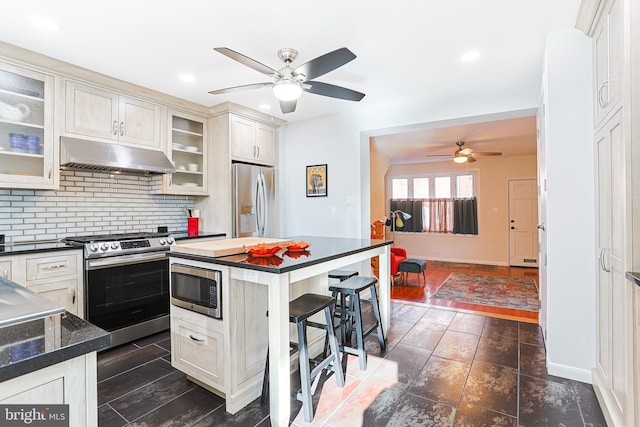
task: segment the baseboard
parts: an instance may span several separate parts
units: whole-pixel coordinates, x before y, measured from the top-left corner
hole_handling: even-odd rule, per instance
[[[479,260],[458,259],[450,258],[428,258],[417,256],[409,256],[420,259],[424,259],[427,261],[450,262],[454,263],[475,264],[485,265],[504,266],[509,266],[508,262],[485,261]]]
[[[552,362],[547,358],[546,364],[548,373],[551,375],[574,380],[589,384],[592,384],[592,373],[590,369],[583,369],[561,364],[556,363]]]

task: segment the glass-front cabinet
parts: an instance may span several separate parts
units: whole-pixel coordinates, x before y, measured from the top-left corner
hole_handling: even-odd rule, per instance
[[[186,113],[168,110],[168,128],[167,154],[176,168],[176,172],[165,176],[163,180],[163,192],[171,194],[202,195],[207,195],[207,133],[206,118]]]
[[[45,74],[0,62],[0,187],[9,188],[56,188],[58,169],[54,162],[53,119],[53,99],[54,77]]]

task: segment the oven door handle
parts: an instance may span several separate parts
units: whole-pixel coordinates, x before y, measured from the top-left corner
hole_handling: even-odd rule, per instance
[[[92,270],[117,266],[122,265],[127,265],[147,262],[152,261],[168,259],[168,252],[164,251],[160,253],[148,254],[137,254],[123,255],[99,259],[87,260],[87,269]]]

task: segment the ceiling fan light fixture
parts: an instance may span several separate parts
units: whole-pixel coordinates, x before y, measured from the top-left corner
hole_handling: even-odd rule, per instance
[[[457,155],[452,159],[457,163],[463,163],[467,162],[467,157],[463,155]]]
[[[274,95],[278,100],[283,101],[293,101],[298,99],[301,95],[303,90],[299,82],[291,80],[279,80],[274,83],[273,90]]]

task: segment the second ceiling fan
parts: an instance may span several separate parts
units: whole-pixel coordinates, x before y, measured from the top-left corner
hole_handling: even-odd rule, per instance
[[[366,95],[350,89],[313,80],[355,59],[356,55],[346,48],[341,48],[323,55],[305,63],[294,69],[290,66],[297,56],[298,52],[294,49],[286,48],[278,50],[278,57],[284,62],[284,66],[278,70],[273,69],[251,58],[225,47],[221,47],[214,50],[261,73],[273,78],[273,82],[258,83],[238,86],[215,90],[208,92],[214,95],[252,89],[256,89],[271,86],[276,97],[279,101],[282,112],[287,113],[295,111],[297,100],[303,91],[319,95],[346,100],[359,101]]]
[[[500,156],[503,154],[500,152],[477,152],[470,148],[463,148],[465,141],[459,141],[455,143],[458,148],[454,153],[452,157],[455,163],[470,163],[476,161],[475,157],[490,156]],[[426,155],[429,157],[449,157],[451,156],[445,155]]]

